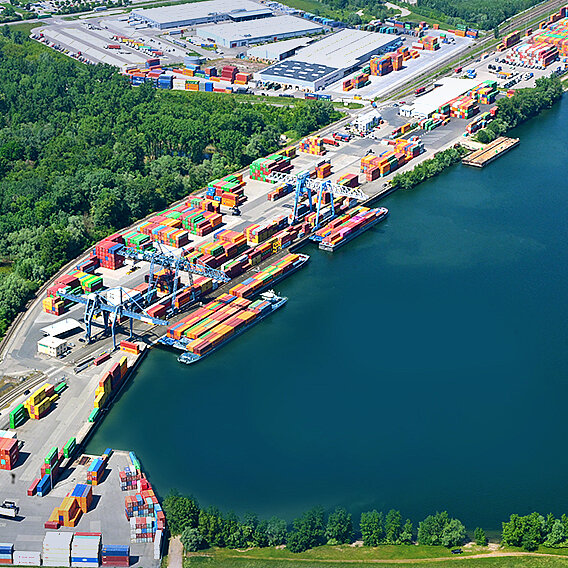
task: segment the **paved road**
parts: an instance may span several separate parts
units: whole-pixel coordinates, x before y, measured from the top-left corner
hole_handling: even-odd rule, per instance
[[[169,543],[168,562],[168,568],[182,568],[183,564],[183,547],[180,540],[180,536],[171,538]]]

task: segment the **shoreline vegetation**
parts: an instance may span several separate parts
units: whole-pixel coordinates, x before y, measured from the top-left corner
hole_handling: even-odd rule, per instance
[[[477,133],[474,139],[483,144],[489,143],[530,119],[536,116],[541,112],[552,107],[563,95],[563,88],[561,80],[556,77],[548,78],[544,77],[537,80],[534,88],[518,89],[513,97],[499,99],[496,104],[498,108],[497,117],[488,126]],[[459,144],[437,153],[433,157],[418,164],[412,169],[394,176],[390,186],[396,189],[408,190],[433,177],[460,161],[470,151]]]
[[[550,512],[546,517],[536,512],[523,516],[512,514],[509,520],[502,523],[500,545],[489,543],[484,530],[477,526],[473,532],[473,539],[469,538],[464,524],[444,511],[429,515],[418,523],[416,531],[410,518],[404,521],[400,512],[392,508],[386,515],[375,510],[362,513],[356,525],[350,512],[340,507],[327,514],[322,507],[314,507],[289,523],[276,517],[261,521],[253,512],[243,515],[242,519],[232,512],[224,514],[214,507],[201,508],[195,499],[173,491],[162,502],[171,535],[179,538],[186,554],[190,555],[190,564],[197,562],[213,562],[213,566],[236,566],[235,561],[247,560],[243,566],[254,566],[255,562],[283,563],[317,561],[318,565],[328,562],[364,563],[412,560],[450,559],[456,554],[478,558],[485,556],[495,558],[503,555],[518,556],[534,553],[568,559],[568,517],[565,513],[558,519]]]

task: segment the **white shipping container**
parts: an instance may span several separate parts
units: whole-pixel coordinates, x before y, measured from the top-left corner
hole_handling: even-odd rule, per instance
[[[14,551],[13,556],[13,563],[17,565],[36,566],[41,566],[41,552],[19,551]]]
[[[17,439],[17,433],[16,431],[4,430],[0,430],[0,438],[6,438],[13,439]]]
[[[161,557],[162,543],[163,535],[163,531],[161,530],[157,530],[154,539],[154,559],[158,561]]]

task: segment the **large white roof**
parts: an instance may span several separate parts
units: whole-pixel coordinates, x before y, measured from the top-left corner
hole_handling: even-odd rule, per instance
[[[344,29],[306,47],[290,59],[323,65],[335,68],[348,68],[356,65],[371,52],[397,40],[397,36],[387,34],[348,29]]]
[[[441,79],[437,82],[438,86],[433,90],[426,94],[417,98],[413,104],[409,105],[414,116],[427,116],[434,112],[441,106],[453,99],[459,96],[473,88],[479,84],[478,80],[446,77]]]
[[[256,57],[264,59],[273,59],[278,60],[283,53],[286,53],[294,49],[308,45],[313,39],[304,37],[302,38],[295,38],[262,45],[253,47],[247,50],[247,56],[252,57]]]
[[[53,336],[47,336],[38,341],[38,345],[40,345],[51,348],[56,348],[62,345],[66,344],[66,340]]]
[[[305,33],[311,31],[317,32],[323,29],[320,25],[305,19],[292,16],[285,15],[279,16],[240,22],[227,23],[201,27],[197,31],[199,36],[202,37],[222,38],[226,40],[238,41],[245,40],[251,41],[255,38],[262,38],[273,35],[292,33]]]
[[[160,24],[168,24],[168,23],[194,19],[201,19],[216,14],[226,14],[237,11],[255,11],[264,8],[263,6],[250,0],[207,0],[205,1],[161,7],[142,9],[134,9],[132,12],[133,16],[139,14]]]
[[[60,335],[64,334],[81,327],[78,321],[72,318],[66,318],[46,327],[42,328],[41,330],[44,335],[56,337]]]

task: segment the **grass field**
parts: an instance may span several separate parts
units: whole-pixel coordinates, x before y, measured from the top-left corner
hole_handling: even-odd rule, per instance
[[[282,3],[290,7],[295,9],[313,13],[317,13],[322,16],[331,18],[332,19],[336,19],[340,16],[339,12],[324,4],[315,0],[283,0]]]
[[[466,567],[471,568],[568,568],[568,558],[559,558],[535,555],[531,556],[490,556],[483,558],[472,556],[476,551],[469,551],[458,557],[452,555],[447,549],[424,547],[413,546],[403,547],[385,547],[377,549],[353,549],[349,547],[320,547],[327,550],[312,551],[295,555],[284,550],[265,549],[242,552],[223,549],[205,551],[185,559],[184,568],[202,567],[208,568],[361,568],[376,565],[383,567],[395,567],[408,566],[423,568],[439,565],[448,568]],[[396,553],[393,548],[400,549]]]
[[[43,24],[39,22],[29,23],[31,22],[21,22],[23,23],[14,24],[9,26],[11,30],[16,31],[21,31],[28,35],[32,29],[39,27]]]

